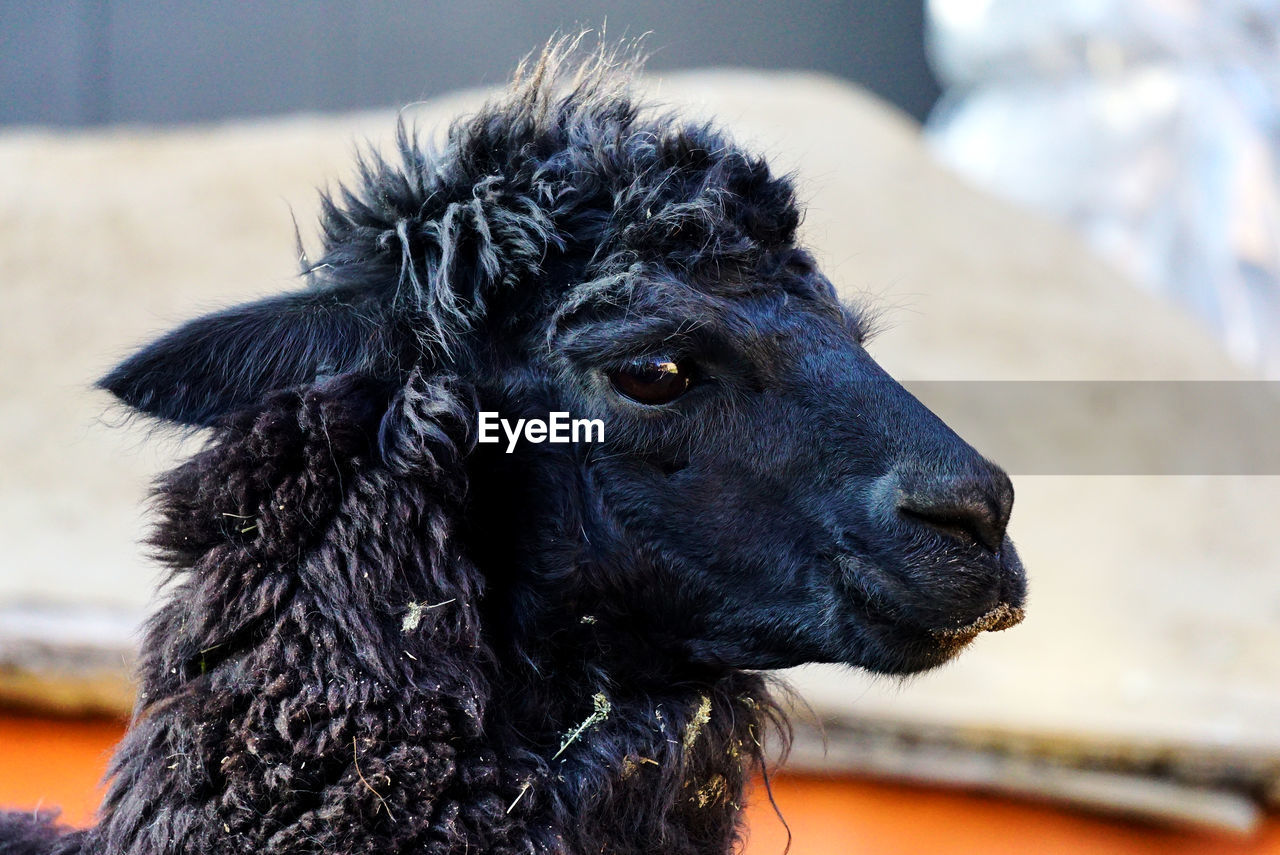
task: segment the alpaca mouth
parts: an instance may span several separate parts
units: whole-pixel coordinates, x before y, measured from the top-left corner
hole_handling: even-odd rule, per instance
[[[1025,575],[1012,547],[1003,550],[995,560],[964,566],[969,572],[989,578],[985,604],[961,599],[949,600],[946,592],[937,592],[927,585],[905,583],[901,576],[873,563],[846,553],[835,560],[841,572],[840,585],[852,608],[851,615],[867,643],[851,663],[879,673],[900,674],[920,672],[953,659],[982,633],[1003,631],[1019,624],[1025,617]]]
[[[967,642],[983,632],[997,632],[1016,626],[1024,619],[1025,582],[1021,562],[1011,548],[1001,552],[994,562],[963,566],[959,568],[990,576],[991,590],[987,601],[996,603],[975,618],[962,602],[921,604],[921,596],[930,590],[918,584],[906,584],[895,574],[850,554],[836,556],[836,564],[842,575],[842,589],[857,605],[860,611],[874,622],[912,630],[941,642]],[[927,609],[927,613],[917,613],[910,604]]]
[[[1002,602],[977,619],[961,627],[931,630],[930,635],[944,645],[967,644],[983,632],[996,632],[1006,630],[1020,623],[1025,618],[1025,608]]]
[[[908,622],[887,620],[878,623],[877,640],[869,656],[865,652],[856,664],[875,672],[893,674],[908,674],[930,669],[949,661],[959,654],[983,632],[996,632],[1011,628],[1023,620],[1025,613],[1024,608],[1007,602],[1001,602],[980,617],[962,626],[926,629]]]

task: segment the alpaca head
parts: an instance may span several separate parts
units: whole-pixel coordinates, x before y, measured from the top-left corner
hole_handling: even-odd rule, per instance
[[[1021,614],[1025,577],[1005,530],[1014,494],[1008,479],[884,373],[864,349],[865,327],[795,239],[800,217],[789,182],[714,129],[639,110],[606,61],[589,62],[570,79],[553,52],[520,77],[510,93],[456,124],[439,150],[402,133],[398,161],[367,158],[358,185],[324,201],[324,249],[305,290],[193,320],[145,348],[103,378],[102,385],[144,414],[200,427],[259,404],[274,391],[351,373],[375,378],[388,407],[370,415],[368,430],[390,456],[400,440],[391,402],[410,377],[445,377],[471,408],[462,445],[468,498],[457,536],[486,579],[504,630],[522,651],[554,635],[595,637],[602,656],[671,669],[771,668],[821,660],[904,674],[944,662],[980,631],[1012,625]],[[561,413],[603,423],[603,441],[474,443],[480,411],[513,422]]]

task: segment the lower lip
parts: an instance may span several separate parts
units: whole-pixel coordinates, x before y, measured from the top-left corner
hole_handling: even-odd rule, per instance
[[[994,608],[968,625],[954,629],[933,630],[929,633],[941,642],[956,641],[966,643],[984,631],[1000,631],[1014,626],[1022,621],[1025,613],[1023,609],[1002,602]]]

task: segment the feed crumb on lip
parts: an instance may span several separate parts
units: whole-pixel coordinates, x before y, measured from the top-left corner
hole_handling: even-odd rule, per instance
[[[1013,627],[1025,618],[1025,610],[1020,607],[1013,607],[1006,603],[1001,603],[994,608],[968,625],[952,629],[937,629],[931,631],[931,635],[940,640],[947,641],[967,641],[985,631],[1000,631]]]

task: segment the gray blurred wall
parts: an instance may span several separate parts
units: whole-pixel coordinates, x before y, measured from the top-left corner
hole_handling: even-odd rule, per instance
[[[122,122],[167,123],[304,111],[328,111],[402,104],[456,88],[502,82],[518,58],[556,32],[607,24],[610,37],[644,33],[654,70],[714,66],[822,70],[860,83],[920,118],[937,97],[937,87],[924,62],[922,0],[576,0],[498,0],[354,2],[349,0],[69,0],[61,3],[0,0],[0,124],[92,125]]]

